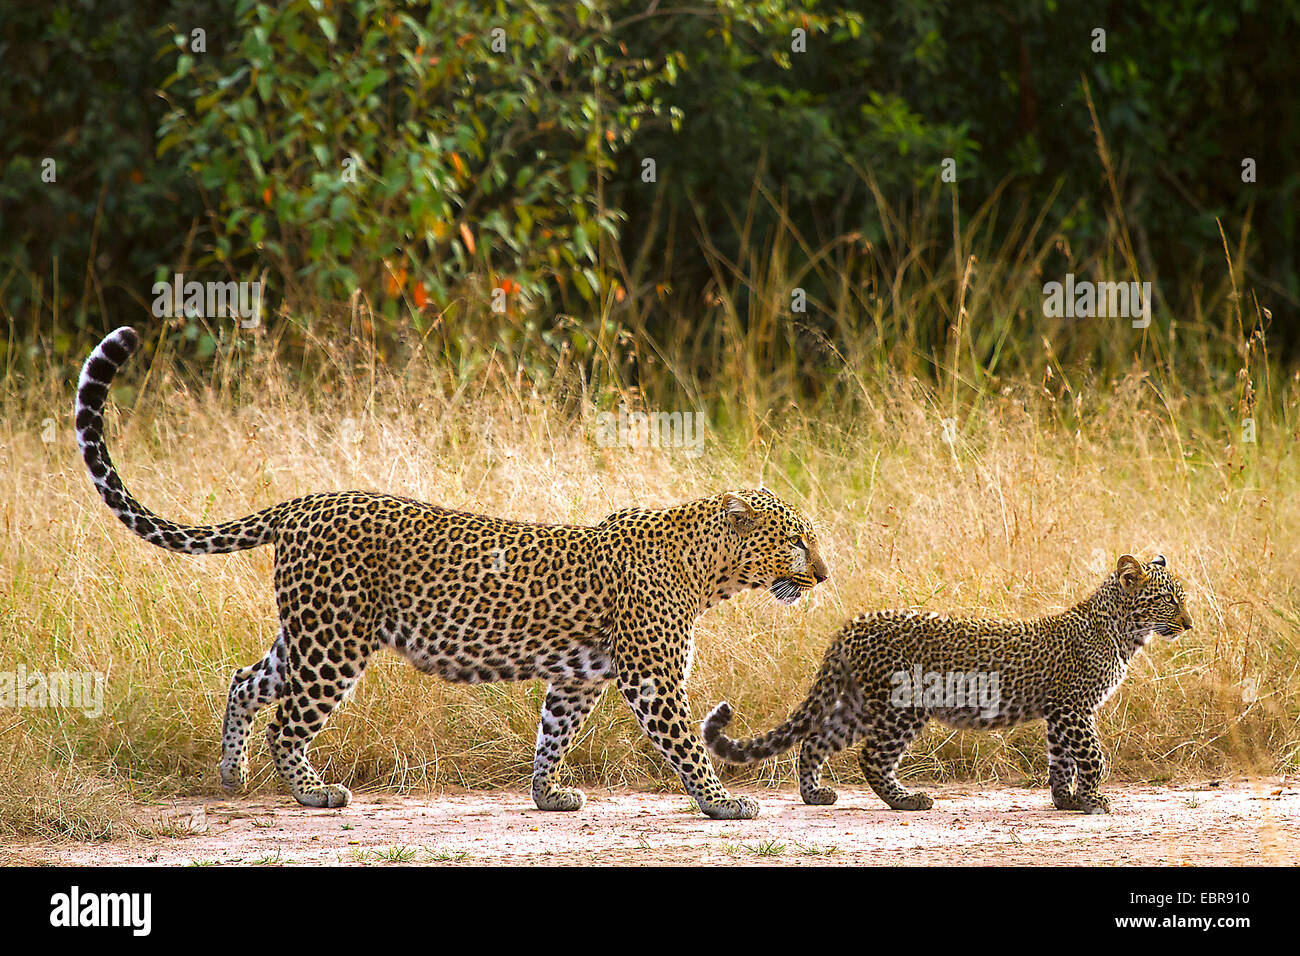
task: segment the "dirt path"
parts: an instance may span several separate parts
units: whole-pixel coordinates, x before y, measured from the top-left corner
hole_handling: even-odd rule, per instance
[[[867,790],[842,787],[836,807],[805,807],[793,791],[752,792],[763,803],[760,818],[745,822],[713,822],[693,811],[684,795],[588,790],[588,806],[578,813],[544,813],[534,810],[527,794],[496,791],[417,797],[362,795],[345,811],[307,810],[277,795],[232,800],[192,798],[173,801],[164,812],[192,820],[195,836],[104,844],[30,843],[5,845],[3,856],[10,862],[115,865],[211,863],[253,865],[310,863],[356,865],[453,862],[464,865],[863,864],[1295,864],[1300,861],[1300,780],[1260,778],[1162,787],[1110,785],[1113,814],[1096,818],[1054,810],[1045,790],[947,786],[926,788],[937,798],[933,811],[912,814],[889,811]]]

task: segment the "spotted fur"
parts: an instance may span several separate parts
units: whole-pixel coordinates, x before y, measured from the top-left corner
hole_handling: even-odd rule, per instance
[[[1090,597],[1065,612],[1033,621],[972,620],[902,611],[881,611],[858,616],[841,630],[828,650],[808,696],[781,726],[762,736],[739,741],[723,734],[733,712],[724,700],[706,719],[701,729],[707,746],[719,758],[738,765],[761,761],[801,743],[798,770],[801,796],[808,805],[834,804],[836,791],[819,785],[822,766],[829,757],[861,740],[860,764],[869,786],[894,810],[928,810],[934,803],[926,793],[905,791],[895,774],[902,753],[931,719],[962,729],[997,729],[1045,717],[1047,722],[1050,791],[1056,808],[1094,813],[1109,812],[1108,800],[1098,791],[1105,764],[1095,725],[1095,713],[1120,685],[1131,660],[1155,632],[1172,639],[1192,627],[1181,582],[1167,570],[1162,555],[1144,565],[1129,554],[1119,558],[1116,569]],[[972,706],[969,698],[910,696],[897,693],[918,674],[996,676],[998,692],[990,706]]]
[[[247,739],[257,711],[274,702],[277,710],[267,734],[276,769],[299,803],[320,807],[344,807],[352,796],[345,787],[324,783],[308,761],[307,748],[381,647],[397,652],[422,671],[460,682],[547,680],[531,778],[534,802],[543,810],[577,810],[584,794],[557,784],[562,757],[608,681],[613,680],[651,742],[668,758],[703,812],[714,818],[751,818],[758,812],[754,800],[727,794],[697,736],[683,688],[692,652],[694,620],[709,607],[746,589],[765,588],[788,604],[827,577],[809,521],[766,489],[727,493],[660,510],[625,509],[592,526],[539,525],[456,511],[392,495],[358,492],[314,494],[213,526],[191,526],[164,519],[140,504],[122,484],[104,443],[102,410],[113,376],[138,345],[137,333],[125,326],[108,335],[89,356],[81,373],[75,408],[78,441],[94,484],[111,511],[141,538],[170,551],[209,555],[273,544],[279,632],[266,657],[232,676],[223,730],[222,783],[233,792],[247,784]]]

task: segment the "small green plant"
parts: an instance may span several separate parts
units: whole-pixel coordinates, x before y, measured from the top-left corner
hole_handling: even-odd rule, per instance
[[[431,862],[461,862],[468,858],[470,854],[466,851],[462,850],[455,850],[439,848],[432,849],[424,848],[424,851]]]
[[[801,855],[810,856],[830,856],[838,853],[838,845],[832,845],[822,846],[815,844],[801,844],[796,842],[794,845],[796,849]]]
[[[406,863],[412,861],[418,853],[416,849],[404,845],[402,846],[389,846],[374,851],[374,857],[381,861],[392,863]]]

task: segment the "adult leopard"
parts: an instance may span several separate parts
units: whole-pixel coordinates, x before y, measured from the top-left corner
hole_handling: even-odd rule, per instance
[[[186,526],[158,516],[138,502],[121,482],[104,443],[102,411],[111,380],[140,342],[135,330],[123,326],[102,339],[83,365],[75,403],[77,439],[95,486],[112,513],[143,539],[170,551],[210,555],[274,544],[279,633],[264,659],[233,674],[223,727],[222,784],[233,792],[247,784],[247,739],[257,710],[274,702],[278,707],[267,734],[276,769],[298,802],[312,807],[343,807],[352,799],[346,787],[324,783],[308,760],[308,747],[380,647],[399,652],[420,670],[460,682],[547,680],[532,775],[532,798],[542,810],[578,810],[586,801],[581,791],[557,786],[561,758],[608,681],[613,680],[645,733],[672,765],[704,814],[716,819],[748,819],[759,812],[754,799],[731,796],[720,783],[696,733],[683,687],[691,664],[694,622],[707,608],[746,589],[766,588],[786,604],[828,577],[810,522],[768,490],[731,492],[660,510],[632,508],[613,513],[595,526],[539,525],[456,511],[392,495],[363,492],[315,494],[274,505],[249,516],[209,526]]]
[[[904,790],[894,773],[902,754],[931,719],[962,729],[995,729],[1046,717],[1050,788],[1056,808],[1094,813],[1109,812],[1109,802],[1098,790],[1104,764],[1094,714],[1123,681],[1128,664],[1155,632],[1172,639],[1193,626],[1182,586],[1161,555],[1145,564],[1125,554],[1093,595],[1065,612],[1031,621],[961,619],[906,611],[882,611],[859,615],[843,628],[828,650],[808,696],[782,725],[760,737],[738,741],[722,733],[733,714],[725,700],[706,718],[701,731],[711,752],[729,763],[746,764],[769,758],[802,741],[798,767],[801,796],[807,804],[834,804],[836,791],[819,785],[824,760],[861,739],[860,765],[869,785],[892,809],[927,810],[934,804],[929,794]]]

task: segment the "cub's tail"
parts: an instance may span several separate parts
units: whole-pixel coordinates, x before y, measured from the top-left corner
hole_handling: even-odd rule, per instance
[[[815,690],[781,725],[764,735],[746,739],[736,739],[727,736],[722,732],[733,716],[730,705],[724,701],[718,704],[701,725],[702,735],[709,750],[720,759],[736,764],[751,764],[782,753],[804,738],[813,725],[819,722],[820,713]]]
[[[112,379],[140,343],[138,334],[131,327],[121,327],[106,336],[92,352],[82,367],[74,407],[76,431],[83,458],[96,488],[108,507],[127,527],[146,540],[167,550],[195,554],[224,553],[247,549],[270,543],[284,511],[285,505],[277,505],[247,517],[211,526],[192,526],[180,524],[160,517],[141,504],[124,486],[109,455],[103,436],[103,407]]]
[[[736,764],[749,764],[780,754],[807,737],[829,717],[827,710],[838,706],[855,685],[842,658],[842,653],[837,643],[832,643],[820,668],[807,697],[780,726],[761,736],[745,739],[737,739],[726,736],[723,731],[733,715],[730,705],[725,701],[718,704],[701,725],[702,736],[708,749],[720,759]]]

